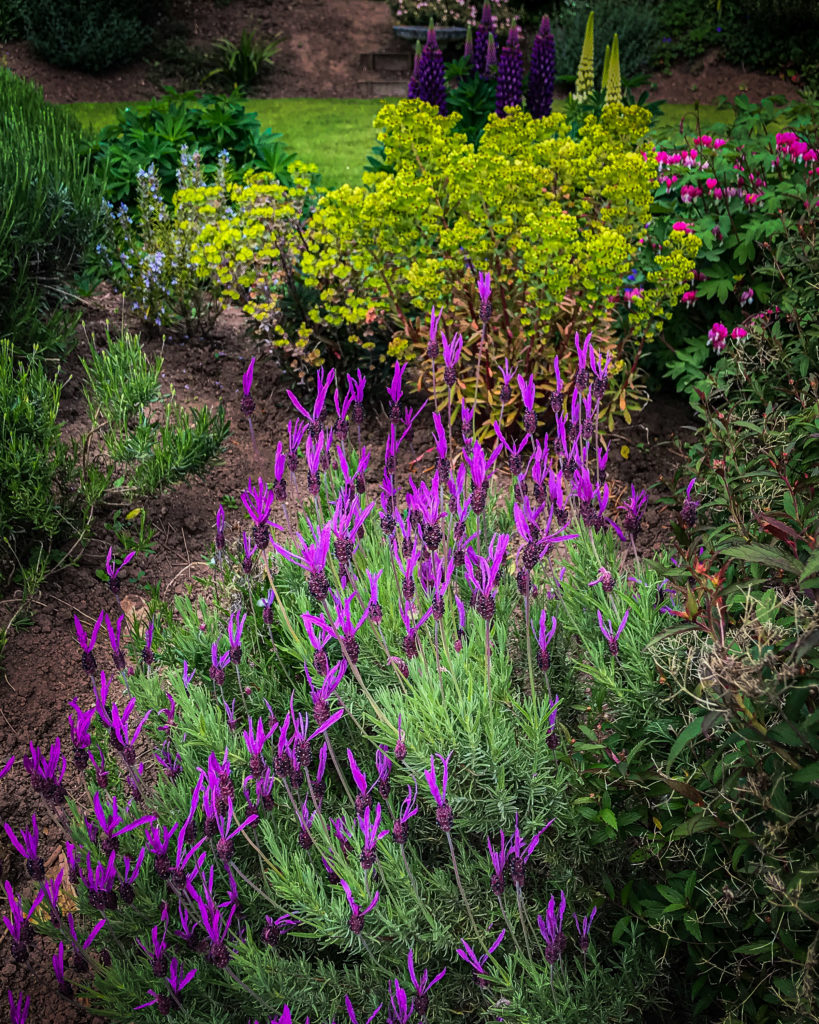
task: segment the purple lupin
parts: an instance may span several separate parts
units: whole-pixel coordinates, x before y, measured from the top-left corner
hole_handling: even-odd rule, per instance
[[[505,116],[505,107],[518,107],[522,104],[523,90],[523,57],[520,44],[520,35],[516,24],[512,24],[506,43],[502,48],[498,62],[496,104],[496,113],[500,118]]]
[[[530,59],[530,70],[527,97],[527,108],[533,118],[542,118],[551,114],[555,80],[555,41],[551,29],[549,15],[544,15],[533,43]]]

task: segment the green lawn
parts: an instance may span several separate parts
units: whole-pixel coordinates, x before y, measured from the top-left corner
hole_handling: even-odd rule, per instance
[[[359,184],[364,163],[375,141],[375,133],[371,123],[381,105],[396,100],[362,99],[248,99],[246,108],[256,112],[263,127],[279,132],[300,158],[317,165],[322,174],[323,184],[330,189],[344,183]],[[74,103],[68,105],[82,122],[95,132],[105,125],[115,122],[116,111],[127,104],[109,103]],[[667,104],[660,122],[668,129],[668,142],[681,140],[678,132],[680,121],[685,118],[686,133],[693,133],[694,105]],[[730,116],[730,112],[720,111],[714,106],[700,106],[700,121],[703,129]]]

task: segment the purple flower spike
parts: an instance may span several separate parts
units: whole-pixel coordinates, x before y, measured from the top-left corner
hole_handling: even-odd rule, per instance
[[[444,376],[445,383],[448,388],[452,388],[455,384],[457,380],[457,365],[460,359],[464,342],[461,333],[456,333],[450,342],[442,330],[441,335],[443,346],[443,356],[445,365]]]
[[[549,902],[545,919],[539,914],[537,918],[537,923],[545,944],[545,958],[549,964],[554,964],[560,957],[566,946],[566,938],[562,931],[566,902],[565,893],[561,891],[561,902],[558,910],[555,909],[555,898],[552,894]]]
[[[510,852],[505,835],[501,829],[500,836],[500,846],[497,852],[493,849],[491,838],[487,837],[487,846],[493,870],[493,875],[490,882],[490,887],[493,893],[499,897],[503,894],[506,882],[507,864]]]
[[[506,43],[502,48],[498,64],[496,102],[496,113],[498,117],[505,117],[505,107],[518,107],[522,104],[523,90],[523,55],[521,49],[519,32],[517,25],[513,23],[510,29]]]
[[[424,775],[433,798],[437,804],[436,817],[437,822],[442,831],[450,833],[454,816],[451,808],[446,799],[446,794],[448,783],[449,760],[452,755],[451,753],[445,758],[440,754],[431,756],[431,766],[429,771],[425,770]],[[442,763],[442,778],[440,787],[438,783],[435,761],[436,755]]]
[[[11,769],[15,761],[15,757],[13,755],[0,770],[0,779],[2,779]]]
[[[477,285],[480,301],[480,318],[485,325],[491,317],[491,276],[489,271],[478,273]]]
[[[364,916],[373,910],[379,901],[380,895],[379,891],[376,891],[370,903],[362,910],[353,899],[351,889],[349,885],[344,879],[339,879],[340,883],[344,891],[351,911],[351,915],[349,919],[349,928],[355,934],[360,934],[363,928],[364,920]]]
[[[366,808],[363,816],[357,820],[364,839],[364,845],[361,855],[360,861],[362,868],[366,871],[372,868],[376,860],[376,846],[378,841],[390,834],[388,829],[379,830],[381,822],[381,806],[379,802],[373,815],[371,807]]]
[[[495,616],[495,599],[498,585],[497,581],[505,556],[509,541],[509,534],[496,534],[490,543],[487,557],[477,556],[470,547],[465,568],[465,574],[473,588],[475,595],[475,607],[482,618],[488,622]]]
[[[348,995],[345,995],[345,1005],[348,1015],[350,1024],[359,1024],[353,1005]],[[371,1024],[379,1014],[383,1005],[384,1004],[379,1004],[375,1011],[369,1016],[364,1024]]]
[[[240,616],[240,612],[236,611],[230,618],[227,630],[230,649],[230,661],[235,664],[241,661],[241,642],[242,634],[247,615],[246,613]]]
[[[536,392],[536,388],[533,375],[530,375],[528,382],[522,375],[518,375],[517,380],[520,389],[522,401],[524,405],[523,427],[525,432],[534,436],[537,429],[537,417],[534,407]]]
[[[608,645],[610,653],[615,657],[619,654],[619,640],[629,616],[629,610],[627,609],[615,632],[610,619],[606,625],[603,620],[601,611],[598,609],[598,621],[600,630]]]
[[[427,350],[427,356],[432,360],[436,359],[440,351],[439,334],[443,311],[442,307],[437,313],[433,305],[431,312],[430,320],[429,339]]]
[[[415,1011],[415,1001],[408,998],[406,990],[402,987],[397,979],[393,979],[389,986],[389,992],[391,1011],[389,1019],[391,1024],[408,1024]]]
[[[456,949],[456,954],[476,971],[480,976],[486,973],[484,968],[489,958],[499,946],[505,937],[506,931],[504,928],[490,947],[486,954],[478,958],[469,944],[464,940],[462,940],[463,949]]]
[[[550,666],[550,655],[548,651],[548,647],[554,637],[557,627],[557,621],[556,617],[552,616],[552,620],[551,629],[547,631],[546,626],[547,614],[544,608],[541,612],[538,632],[535,634],[538,646],[537,659],[538,668],[542,671],[547,671]],[[532,628],[534,630],[534,624]]]
[[[356,812],[357,816],[362,816],[365,810],[371,806],[371,795],[370,790],[367,784],[366,773],[360,770],[352,752],[348,747],[347,753],[348,761],[355,785],[359,792],[356,798]]]
[[[509,853],[511,864],[510,877],[516,887],[523,887],[525,883],[525,866],[531,856],[538,845],[541,836],[550,826],[555,819],[551,820],[535,834],[528,844],[524,844],[518,825],[518,815],[516,814],[514,831],[509,846]]]
[[[446,967],[433,978],[429,980],[427,968],[418,976],[414,967],[414,953],[411,948],[408,955],[408,971],[416,993],[415,1004],[416,1011],[421,1018],[427,1013],[429,1005],[429,990],[446,975]]]
[[[408,365],[396,362],[394,366],[393,378],[387,392],[392,404],[390,413],[392,421],[399,422],[401,411],[401,402],[403,395],[403,375]]]
[[[252,386],[255,361],[255,355],[251,360],[242,378],[243,392],[243,396],[240,403],[240,408],[243,414],[250,417],[255,409],[255,402],[250,394]]]
[[[38,855],[38,846],[39,834],[36,816],[32,814],[32,827],[30,832],[21,828],[19,841],[9,823],[4,824],[5,831],[13,848],[27,861],[27,869],[31,878],[37,881],[42,881],[45,876],[43,860]]]
[[[421,100],[438,108],[441,115],[447,115],[445,68],[443,55],[437,43],[434,28],[430,25],[427,36],[427,40],[422,52],[416,63],[408,88],[408,98]]]
[[[109,547],[106,559],[106,570],[109,580],[109,589],[116,597],[119,593],[120,587],[119,573],[131,562],[137,552],[132,551],[127,554],[120,565],[116,567],[116,563],[113,557],[113,547]]]
[[[696,481],[693,477],[687,486],[685,494],[685,499],[679,513],[680,519],[685,527],[689,529],[694,526],[696,519],[696,515],[700,502],[693,500],[691,496]]]
[[[408,791],[407,796],[402,803],[398,816],[393,825],[393,839],[397,844],[402,845],[408,840],[408,823],[410,819],[418,813],[417,802],[417,784],[408,784]]]
[[[630,500],[623,505],[619,505],[618,509],[624,512],[623,527],[626,533],[635,538],[639,534],[643,515],[648,498],[646,490],[637,491],[632,483]]]
[[[10,1015],[10,1024],[26,1024],[28,1017],[30,998],[29,996],[25,996],[21,993],[16,1001],[12,993],[9,989],[8,996]]]
[[[573,915],[578,934],[578,946],[585,955],[590,943],[590,928],[597,911],[595,906],[588,916],[582,918],[582,922],[578,921],[577,914]]]
[[[533,43],[530,58],[530,69],[527,98],[527,109],[533,118],[542,118],[548,116],[551,112],[554,91],[556,58],[554,37],[551,31],[549,15],[544,15]]]
[[[102,609],[88,637],[79,618],[75,613],[74,620],[76,635],[82,651],[81,661],[83,670],[90,674],[96,672],[97,666],[93,651],[104,616]]]

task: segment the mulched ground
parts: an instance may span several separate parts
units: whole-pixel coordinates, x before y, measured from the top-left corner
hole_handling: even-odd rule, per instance
[[[237,497],[250,472],[258,471],[246,423],[237,406],[242,374],[252,354],[260,355],[257,343],[245,336],[240,318],[224,316],[209,342],[176,343],[145,337],[146,352],[164,356],[164,383],[190,406],[224,402],[233,423],[224,461],[202,481],[188,481],[145,503],[148,522],[155,528],[154,555],[135,562],[145,584],[159,583],[165,596],[184,592],[190,581],[208,569],[216,510],[224,495]],[[73,613],[90,624],[103,606],[114,612],[107,588],[96,576],[112,538],[105,520],[96,524],[95,536],[75,565],[52,578],[32,608],[31,625],[11,637],[0,670],[0,764],[13,753],[20,759],[30,742],[47,746],[56,735],[69,745],[67,714],[72,697],[85,703],[90,696],[73,631]],[[237,0],[223,8],[210,0],[181,0],[176,19],[188,27],[190,45],[206,48],[221,36],[237,37],[243,27],[256,23],[264,35],[285,34],[276,65],[257,93],[264,96],[354,96],[359,94],[359,54],[395,49],[387,6],[377,0],[303,0],[281,3]],[[661,396],[630,427],[620,426],[612,439],[610,473],[615,486],[653,486],[673,472],[675,461],[668,444],[691,428],[688,405],[673,397]],[[160,94],[161,74],[145,62],[98,77],[52,69],[35,58],[23,43],[0,47],[0,58],[13,70],[39,82],[50,100],[134,100]],[[15,965],[8,955],[8,939],[3,930],[6,954],[0,957],[0,993],[7,988],[31,994],[30,1024],[89,1024],[84,1008],[61,1000],[51,980],[51,945],[37,938],[35,952],[26,964]],[[796,95],[790,84],[724,67],[709,54],[699,69],[681,68],[658,80],[658,99],[712,102],[722,93],[734,94],[744,85],[753,100],[777,92]],[[88,335],[104,335],[105,321],[129,324],[115,298],[103,288],[83,309],[85,328],[77,350],[63,364],[65,430],[75,434],[85,424],[79,357],[88,353]],[[275,358],[263,355],[257,360],[254,390],[258,403],[253,423],[264,448],[271,451],[292,414]],[[37,805],[20,764],[0,782],[0,818],[19,828]],[[645,550],[657,549],[667,544],[670,512],[654,499],[646,515]],[[26,881],[4,835],[0,836],[0,880],[6,878],[25,893]],[[375,410],[368,420],[364,438],[376,451],[373,462],[377,465],[386,421]],[[61,836],[46,829],[42,850],[47,860],[57,850]],[[1,594],[0,615],[7,614],[16,595]],[[139,600],[142,591],[126,584],[130,597]],[[631,451],[626,462],[619,453],[624,443]]]

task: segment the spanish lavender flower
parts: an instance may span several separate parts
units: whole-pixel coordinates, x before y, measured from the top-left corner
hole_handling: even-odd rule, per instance
[[[366,378],[359,368],[356,379],[347,374],[347,381],[349,392],[353,397],[352,418],[353,422],[360,426],[364,418],[364,409],[363,407]]]
[[[106,923],[105,919],[98,920],[92,927],[86,939],[81,941],[77,933],[73,914],[69,913],[67,917],[69,936],[74,953],[72,960],[72,967],[79,972],[86,973],[89,968],[88,961],[85,954]]]
[[[522,89],[523,81],[523,56],[520,45],[520,37],[517,25],[513,23],[510,29],[506,43],[502,48],[498,64],[497,76],[496,113],[498,117],[505,117],[505,107],[518,107],[522,104],[523,93]]]
[[[2,779],[11,769],[15,761],[15,757],[13,755],[0,769],[0,779]]]
[[[26,865],[29,876],[36,881],[42,881],[45,877],[45,870],[43,860],[38,854],[39,832],[35,814],[32,814],[32,827],[30,832],[21,828],[19,841],[9,823],[4,824],[5,831],[13,848],[27,861]]]
[[[125,656],[122,650],[121,639],[122,625],[125,617],[121,614],[117,620],[116,627],[113,626],[106,612],[105,617],[106,627],[112,652],[112,656],[115,666],[119,671],[123,671],[126,667]]]
[[[112,705],[112,743],[120,752],[126,764],[133,765],[136,759],[135,745],[143,728],[151,713],[151,708],[146,712],[132,733],[128,721],[134,709],[136,701],[133,697],[126,705],[122,713],[117,705]]]
[[[231,615],[227,628],[229,645],[230,663],[237,664],[241,661],[242,655],[241,642],[242,634],[247,615],[246,613],[240,616],[240,612],[238,611]]]
[[[352,1003],[348,995],[345,995],[345,1005],[349,1018],[350,1024],[358,1024],[358,1020]],[[375,1011],[367,1018],[365,1024],[372,1024],[372,1023],[380,1012],[383,1004],[379,1004]]]
[[[148,826],[145,830],[145,844],[148,851],[154,855],[154,869],[161,878],[168,878],[171,870],[167,854],[173,837],[179,829],[179,824],[177,821],[170,829],[160,824]]]
[[[599,584],[604,593],[609,594],[613,592],[615,585],[615,579],[612,573],[606,568],[601,566],[598,573],[597,577],[588,584],[589,588]]]
[[[218,643],[214,640],[211,650],[211,666],[209,671],[212,682],[216,685],[220,687],[224,685],[225,677],[225,667],[230,663],[231,655],[229,650],[220,655],[218,652]]]
[[[573,915],[578,933],[578,944],[581,952],[585,954],[590,944],[590,928],[597,911],[595,906],[589,915],[582,918],[582,922],[578,921],[577,914]]]
[[[509,850],[504,832],[500,831],[500,846],[497,852],[493,849],[491,838],[487,837],[487,845],[491,863],[493,868],[493,874],[490,883],[491,890],[497,897],[501,896],[505,888]]]
[[[480,305],[479,314],[482,322],[485,324],[490,320],[492,310],[491,301],[491,275],[489,271],[478,273],[477,285],[480,301]]]
[[[315,616],[308,613],[303,613],[302,618],[306,625],[310,624],[337,640],[341,645],[347,659],[353,666],[358,662],[359,646],[356,635],[368,616],[366,607],[358,621],[354,623],[351,609],[352,601],[359,596],[355,591],[342,601],[331,591],[334,604],[335,617],[332,623],[328,623],[324,616]]]
[[[150,825],[155,821],[155,817],[151,815],[144,816],[131,822],[126,822],[120,812],[116,796],[112,796],[110,808],[105,806],[99,793],[95,793],[92,800],[92,807],[96,824],[104,837],[101,844],[103,851],[107,853],[117,850],[117,840],[119,836],[144,825]]]
[[[566,945],[566,938],[562,931],[566,902],[565,893],[561,890],[561,900],[559,908],[556,913],[554,894],[550,898],[545,919],[539,914],[537,918],[537,923],[545,944],[545,958],[551,966],[559,959]]]
[[[132,551],[127,554],[120,565],[117,567],[113,555],[113,547],[109,547],[106,559],[106,570],[109,581],[109,590],[116,598],[120,591],[120,585],[119,574],[130,562],[134,557],[136,552]]]
[[[247,489],[241,493],[241,499],[246,511],[254,524],[253,537],[259,550],[263,550],[269,545],[270,527],[281,529],[277,524],[269,524],[268,520],[274,499],[274,494],[267,486],[260,476],[255,487],[249,477]]]
[[[387,390],[388,395],[391,401],[390,416],[393,422],[398,422],[401,417],[401,403],[403,395],[403,375],[408,365],[397,362],[395,362],[392,380]]]
[[[252,716],[248,720],[248,728],[242,734],[247,749],[250,756],[248,771],[252,777],[257,778],[263,774],[265,766],[262,756],[262,752],[265,744],[275,734],[275,727],[266,730],[261,716],[257,721],[254,729]]]
[[[679,513],[680,519],[684,526],[689,529],[695,525],[697,512],[700,502],[693,500],[691,496],[693,488],[696,482],[696,478],[692,478],[687,486],[685,494],[685,499]]]
[[[274,543],[273,548],[286,559],[301,566],[307,575],[309,592],[318,602],[324,602],[329,592],[330,586],[326,574],[326,563],[329,552],[331,533],[331,527],[329,523],[318,529],[313,524],[308,517],[307,521],[312,537],[312,543],[308,543],[302,536],[297,537],[300,542],[300,554],[295,554]]]
[[[495,599],[497,591],[497,579],[508,547],[509,535],[496,533],[489,544],[488,557],[478,556],[470,547],[465,568],[465,574],[473,588],[475,596],[475,606],[478,613],[487,622],[493,618],[495,611]]]
[[[356,538],[362,530],[365,522],[375,504],[371,502],[365,509],[361,509],[357,495],[351,501],[347,502],[338,501],[331,519],[331,528],[334,539],[334,551],[342,574],[346,574],[348,564],[352,559],[356,549]]]
[[[524,407],[523,428],[527,433],[533,436],[536,432],[537,428],[537,415],[534,408],[536,389],[533,375],[530,375],[528,383],[522,375],[518,375],[517,380],[519,386]]]
[[[151,929],[151,942],[150,949],[137,939],[136,944],[148,958],[151,963],[153,975],[158,978],[164,976],[168,967],[166,954],[167,946],[168,909],[166,902],[162,908],[160,922]],[[158,934],[162,928],[162,937]]]
[[[415,1003],[415,1009],[419,1016],[423,1017],[427,1012],[429,1007],[429,990],[446,975],[446,968],[439,972],[433,979],[429,981],[428,970],[424,969],[423,974],[417,975],[414,966],[414,953],[411,947],[408,954],[408,971],[416,994]]]
[[[294,421],[288,421],[287,429],[288,431],[288,449],[287,464],[292,474],[298,469],[298,451],[307,428],[307,424],[300,420]]]
[[[103,790],[107,789],[110,772],[105,769],[105,759],[101,747],[98,751],[98,760],[93,754],[89,754],[89,761],[95,771],[95,781],[97,786]]]
[[[407,796],[402,803],[397,816],[394,821],[392,833],[393,839],[397,844],[402,845],[407,842],[409,832],[408,827],[409,820],[418,813],[417,800],[417,784],[408,784]]]
[[[74,621],[77,638],[82,650],[81,662],[83,670],[90,674],[95,672],[97,668],[97,664],[93,652],[99,630],[103,620],[104,611],[101,611],[91,631],[90,638],[86,635],[79,617],[75,614]]]
[[[65,978],[64,951],[65,950],[64,943],[60,941],[57,953],[52,956],[52,963],[56,980],[60,994],[69,999],[73,998],[74,992],[73,988],[69,981]]]
[[[381,806],[379,802],[373,815],[371,806],[366,807],[363,816],[358,817],[358,823],[364,839],[364,845],[360,859],[361,866],[366,871],[372,867],[376,859],[376,846],[378,841],[390,834],[388,829],[378,831],[381,823]]]
[[[495,448],[488,458],[480,444],[476,443],[472,449],[471,455],[464,454],[464,461],[469,467],[472,485],[472,508],[476,515],[482,514],[485,507],[492,467],[500,455],[501,448]]]
[[[187,891],[194,900],[199,911],[201,924],[209,940],[207,958],[211,964],[222,969],[228,966],[231,954],[227,946],[227,938],[229,934],[231,923],[236,912],[235,904],[231,906],[227,914],[222,913],[223,907],[215,903],[212,892],[206,884],[204,897],[191,885],[187,886]]]
[[[402,723],[401,715],[399,714],[397,724],[397,739],[394,751],[395,760],[403,764],[407,754],[407,750]]]
[[[307,664],[304,665],[305,673],[309,685],[313,708],[313,714],[318,725],[324,724],[330,716],[329,699],[336,689],[347,668],[347,661],[340,661],[325,672],[322,685],[319,689],[315,689]]]
[[[72,742],[74,749],[74,764],[79,770],[83,770],[88,764],[88,749],[91,744],[90,726],[96,713],[94,707],[85,712],[80,708],[76,701],[72,699],[71,704],[73,710],[68,714]]]
[[[490,947],[486,954],[479,958],[477,957],[472,948],[466,941],[462,939],[462,943],[463,949],[456,949],[456,954],[476,971],[480,975],[486,975],[484,968],[489,958],[499,946],[505,937],[506,929],[503,929]]]
[[[322,367],[317,370],[317,390],[312,412],[308,412],[291,391],[286,392],[297,411],[304,419],[308,425],[308,429],[313,440],[317,440],[320,430],[320,424],[324,406],[328,392],[335,379],[335,370],[331,369],[326,375]]]
[[[222,552],[225,547],[225,535],[224,531],[225,517],[224,509],[220,503],[216,516],[216,522],[215,545],[218,552]]]
[[[380,743],[376,750],[375,758],[378,777],[377,787],[380,795],[385,800],[388,798],[390,789],[390,779],[393,768],[393,764],[386,746]]]
[[[598,610],[598,619],[600,631],[607,642],[609,650],[612,656],[616,657],[619,652],[619,638],[623,631],[629,616],[629,610],[627,609],[615,632],[611,621],[604,625],[601,611]]]
[[[346,895],[347,901],[352,913],[349,919],[349,928],[354,934],[358,934],[362,931],[364,922],[363,919],[366,914],[373,910],[380,898],[380,893],[376,891],[370,903],[362,910],[353,899],[350,885],[343,879],[339,879],[341,885]]]
[[[397,979],[393,979],[388,986],[391,1010],[389,1018],[390,1024],[408,1024],[415,1011],[415,1001],[408,998],[406,990],[402,987]]]
[[[402,642],[402,648],[405,655],[410,660],[418,655],[417,636],[420,629],[433,613],[432,607],[428,608],[426,612],[418,619],[414,619],[414,606],[410,603],[399,602],[399,610],[406,632]]]
[[[437,805],[436,816],[436,821],[443,832],[447,833],[451,831],[454,816],[451,807],[446,800],[446,793],[448,782],[448,764],[451,753],[445,758],[439,754],[431,756],[431,766],[429,771],[425,770],[424,775],[430,790],[431,794]],[[438,783],[435,762],[436,755],[442,763],[442,779],[440,787]]]
[[[30,996],[25,996],[21,993],[15,1002],[13,994],[9,989],[8,995],[10,1018],[10,1024],[27,1024],[28,1015],[30,1000]]]
[[[274,920],[271,916],[266,915],[265,920],[265,926],[262,931],[262,937],[264,942],[271,947],[276,947],[286,932],[294,927],[297,927],[299,922],[288,915],[284,915]]]
[[[4,883],[4,888],[9,906],[10,917],[3,916],[2,920],[11,937],[12,943],[12,959],[17,963],[23,963],[28,959],[29,953],[28,947],[32,938],[32,930],[29,922],[35,910],[42,900],[44,895],[43,889],[38,894],[26,915],[22,908],[22,904],[16,899],[11,883],[7,879]]]
[[[463,338],[461,333],[456,333],[450,343],[445,333],[441,330],[441,337],[443,345],[443,355],[445,367],[444,374],[444,381],[447,387],[451,389],[455,384],[457,380],[457,365],[460,359],[463,347]]]
[[[134,1008],[140,1009],[156,1005],[159,1015],[166,1015],[172,1011],[174,1005],[180,1003],[179,994],[193,979],[196,974],[196,968],[192,968],[188,973],[183,975],[178,959],[174,957],[171,961],[169,974],[166,980],[169,989],[174,1001],[167,995],[163,993],[159,994],[152,989],[148,989],[148,994],[154,998]]]
[[[533,836],[529,843],[525,845],[521,836],[518,824],[518,817],[516,813],[515,822],[515,828],[509,844],[510,870],[510,876],[513,883],[516,887],[523,887],[525,883],[525,866],[538,844],[542,834],[553,823],[554,819],[551,820]]]
[[[348,388],[342,400],[338,386],[335,387],[334,394],[334,405],[336,412],[336,418],[334,428],[336,434],[342,442],[346,440],[349,431],[348,414],[353,404],[354,398],[352,391]]]
[[[371,806],[371,788],[367,784],[366,773],[359,768],[352,752],[348,747],[347,754],[348,761],[358,793],[356,797],[356,815],[360,817],[366,809]]]
[[[548,749],[555,750],[560,746],[560,737],[557,731],[556,722],[557,713],[559,702],[559,698],[556,694],[549,706],[550,712],[548,722],[547,743]]]
[[[251,359],[242,379],[243,391],[243,396],[240,402],[240,408],[243,414],[250,417],[255,409],[255,402],[250,393],[252,388],[255,356]]]
[[[413,81],[415,97],[438,108],[441,115],[447,115],[445,72],[444,58],[442,52],[438,46],[433,24],[430,22],[426,43],[416,66],[413,77]]]
[[[555,41],[551,29],[549,16],[544,14],[534,40],[530,57],[529,79],[527,97],[527,109],[533,118],[542,118],[551,114],[555,80]]]
[[[434,306],[432,306],[430,321],[429,336],[429,340],[427,348],[427,357],[432,360],[436,359],[440,351],[439,334],[441,321],[443,313],[443,309],[439,310],[437,314]]]
[[[130,906],[134,902],[135,894],[133,886],[139,875],[146,853],[144,846],[140,850],[136,861],[132,862],[131,858],[127,856],[123,856],[123,867],[122,880],[119,886],[119,896],[126,905]]]
[[[46,801],[56,805],[65,801],[65,792],[63,781],[66,766],[65,757],[61,757],[61,746],[59,736],[52,742],[47,759],[43,754],[41,748],[30,741],[30,755],[23,755],[23,765],[29,777],[35,792],[43,796]]]

